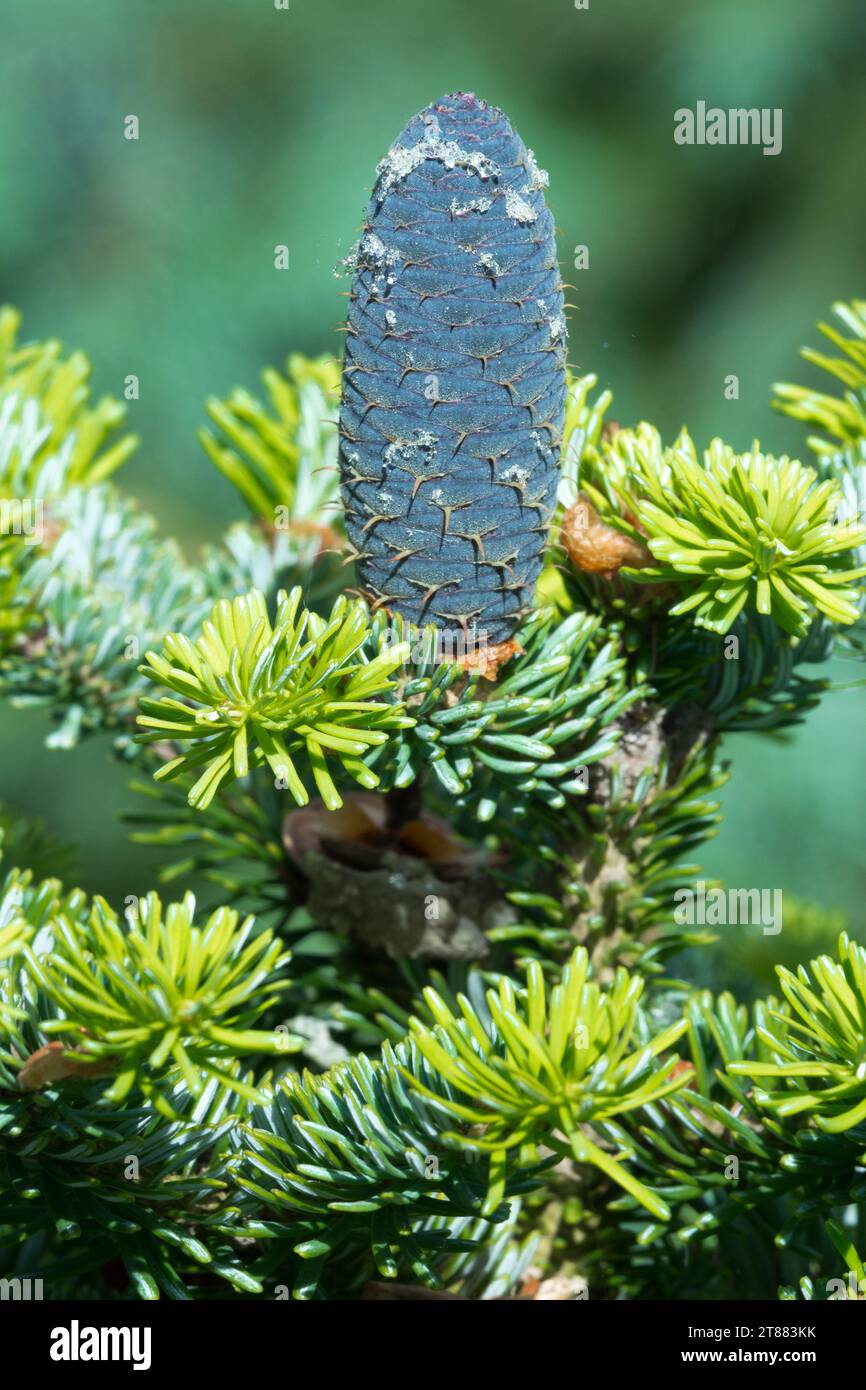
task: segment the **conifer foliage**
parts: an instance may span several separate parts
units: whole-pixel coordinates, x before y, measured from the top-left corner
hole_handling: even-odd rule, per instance
[[[863,302],[835,308],[844,330],[826,329],[840,356],[810,354],[844,389],[775,388],[777,406],[813,429],[802,460],[661,436],[650,424],[606,425],[610,393],[566,372],[562,292],[543,174],[501,111],[458,93],[415,116],[381,164],[355,254],[342,381],[338,364],[296,356],[264,375],[265,398],[242,389],[208,403],[202,448],[249,512],[194,561],[119,489],[115,473],[133,446],[116,401],[89,402],[87,359],[52,342],[20,345],[17,314],[0,315],[0,688],[9,721],[25,703],[46,708],[60,777],[65,749],[106,730],[137,794],[132,839],[162,848],[160,881],[146,896],[112,903],[76,888],[67,847],[0,807],[0,1276],[42,1278],[47,1297],[356,1299],[376,1280],[479,1299],[524,1295],[554,1274],[589,1283],[592,1297],[843,1297],[863,1272],[866,956],[856,937],[812,911],[797,913],[770,993],[741,1001],[690,984],[684,948],[706,948],[714,932],[679,922],[674,906],[717,822],[724,733],[781,729],[801,719],[827,690],[815,663],[861,652],[866,551]],[[446,633],[484,637],[456,653],[442,645]]]

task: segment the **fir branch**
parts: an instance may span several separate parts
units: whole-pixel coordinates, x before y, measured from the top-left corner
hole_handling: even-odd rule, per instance
[[[617,718],[647,692],[640,684],[630,687],[625,682],[625,661],[616,642],[593,616],[576,613],[559,622],[552,609],[537,609],[515,634],[518,651],[495,684],[463,660],[443,657],[441,637],[435,628],[419,629],[378,616],[373,626],[373,642],[397,635],[409,644],[412,665],[404,675],[400,691],[415,724],[396,746],[388,782],[396,787],[409,786],[428,766],[445,794],[484,822],[493,819],[501,802],[507,801],[509,816],[526,817],[539,805],[562,810],[568,797],[580,797],[586,789],[585,769],[604,758],[617,742]]]
[[[130,447],[109,442],[120,407],[87,405],[85,359],[62,362],[57,344],[17,349],[12,318],[0,316],[0,499],[43,498],[43,534],[0,536],[1,683],[14,700],[44,702],[62,723],[55,744],[105,726],[125,745],[146,680],[165,692],[141,702],[140,741],[160,766],[138,837],[178,851],[167,877],[203,872],[222,896],[203,920],[190,896],[166,908],[151,894],[122,922],[106,903],[14,868],[0,896],[0,1254],[24,1273],[36,1252],[60,1291],[104,1293],[104,1268],[119,1257],[138,1296],[209,1296],[222,1279],[243,1296],[260,1294],[286,1273],[298,1297],[360,1292],[371,1274],[489,1298],[515,1287],[538,1245],[528,1226],[544,1202],[544,1259],[571,1257],[591,1235],[590,1259],[613,1291],[682,1290],[686,1252],[703,1276],[721,1239],[760,1257],[764,1289],[797,1277],[784,1253],[793,1242],[862,1273],[854,1208],[864,1197],[866,950],[841,936],[838,958],[778,972],[783,997],[747,1007],[658,977],[674,949],[708,940],[671,922],[674,888],[697,871],[683,859],[716,828],[717,738],[725,730],[778,728],[802,718],[826,686],[802,669],[860,641],[866,561],[862,303],[854,303],[827,367],[848,388],[844,402],[786,397],[830,435],[812,467],[715,443],[701,456],[686,433],[669,449],[649,424],[627,431],[605,422],[609,392],[591,400],[592,377],[570,383],[559,532],[533,609],[494,660],[453,659],[390,613],[337,597],[337,567],[320,561],[343,537],[323,514],[335,499],[335,426],[325,415],[335,367],[289,358],[289,378],[267,374],[268,404],[240,392],[211,406],[205,450],[255,513],[194,567],[104,480]],[[478,932],[486,970],[386,959],[315,908],[312,842],[339,890],[364,879],[378,930],[382,892],[402,911],[418,882],[444,883],[425,860],[425,832],[445,859],[453,897],[470,900],[469,882],[508,913]],[[315,1075],[289,1070],[300,1048],[324,1068],[333,1026],[357,1053]],[[305,805],[313,783],[321,797],[294,838],[278,790]],[[41,853],[1,816],[11,847],[38,866]],[[334,815],[352,781],[367,789]],[[128,637],[151,649],[138,670]],[[259,925],[225,904],[254,904]],[[738,1183],[724,1171],[732,1152],[741,1163]],[[287,978],[287,940],[302,964]],[[143,1170],[131,1183],[122,1168],[131,1156]]]
[[[866,1270],[857,1248],[849,1233],[835,1221],[829,1219],[823,1224],[826,1234],[836,1253],[842,1260],[848,1273],[842,1278],[836,1276],[826,1280],[822,1290],[809,1275],[802,1276],[797,1290],[789,1285],[778,1288],[778,1296],[781,1301],[792,1301],[799,1297],[808,1301],[837,1301],[862,1300],[866,1295]]]
[[[21,316],[9,306],[0,308],[0,434],[4,443],[0,457],[0,495],[50,496],[72,486],[93,486],[109,477],[138,445],[135,435],[107,443],[126,415],[126,406],[108,396],[92,406],[89,401],[91,364],[84,354],[76,351],[64,360],[61,342],[52,339],[19,347],[16,340]]]
[[[495,1208],[504,1194],[507,1151],[542,1139],[556,1152],[569,1154],[578,1162],[596,1165],[662,1221],[669,1216],[667,1205],[641,1183],[615,1158],[595,1144],[583,1127],[658,1101],[683,1085],[685,1077],[672,1081],[676,1058],[657,1066],[656,1058],[671,1047],[687,1028],[685,1019],[657,1035],[646,1047],[635,1049],[632,1042],[642,982],[620,970],[607,993],[588,978],[589,955],[580,947],[548,996],[539,964],[528,966],[525,994],[503,976],[497,989],[486,992],[486,1017],[480,1017],[468,999],[461,997],[459,1018],[431,988],[423,995],[438,1027],[434,1030],[413,1018],[411,1034],[425,1058],[454,1088],[454,1098],[439,1098],[441,1106],[464,1125],[482,1127],[476,1135],[448,1135],[458,1144],[490,1155],[490,1175],[485,1215]]]
[[[776,968],[786,1003],[771,998],[757,1003],[751,1012],[728,994],[695,993],[684,999],[692,1073],[686,1088],[634,1124],[629,1118],[600,1126],[605,1138],[627,1150],[636,1174],[657,1186],[660,1197],[679,1207],[671,1227],[685,1243],[710,1240],[731,1229],[773,1230],[777,1247],[783,1249],[797,1241],[821,1241],[817,1219],[862,1199],[866,1191],[863,1161],[863,1083],[859,1076],[864,1007],[864,949],[841,935],[836,962],[823,955],[795,975],[784,967]],[[664,1226],[656,1224],[641,1227],[641,1243],[668,1240]],[[732,1156],[738,1161],[734,1181],[729,1170]],[[635,1200],[626,1197],[622,1209],[635,1208]]]
[[[661,627],[652,658],[654,683],[660,698],[674,710],[701,708],[708,730],[714,733],[779,730],[801,722],[829,687],[828,678],[805,674],[801,667],[827,662],[840,638],[850,641],[851,628],[837,632],[825,618],[814,619],[804,636],[797,639],[781,632],[773,620],[755,613],[741,613],[724,639],[696,628],[673,625]]]
[[[693,615],[698,626],[724,635],[746,607],[772,618],[784,632],[802,636],[816,612],[839,625],[857,621],[863,588],[853,586],[866,572],[858,552],[866,540],[861,511],[852,511],[835,477],[788,458],[762,454],[757,445],[740,455],[717,438],[701,456],[685,428],[673,446],[665,447],[657,430],[644,422],[635,429],[605,428],[601,420],[610,398],[606,394],[591,407],[588,394],[596,379],[589,377],[570,384],[570,429],[562,494],[566,506],[559,537],[568,552],[570,531],[583,543],[571,551],[576,569],[603,572],[588,591],[614,608],[641,609],[647,614]],[[587,554],[593,544],[610,553],[596,563]],[[621,554],[611,543],[619,537]]]
[[[434,989],[424,992],[432,1027],[413,1017],[410,1038],[393,1048],[386,1042],[378,1059],[357,1058],[338,1064],[321,1076],[285,1077],[266,1105],[253,1108],[252,1125],[239,1135],[237,1182],[250,1197],[278,1214],[296,1255],[308,1266],[298,1266],[295,1296],[312,1297],[326,1263],[365,1249],[383,1278],[396,1278],[403,1263],[431,1288],[441,1285],[431,1253],[446,1252],[456,1239],[455,1222],[470,1217],[498,1223],[507,1219],[506,1197],[536,1183],[545,1165],[536,1156],[540,1145],[571,1153],[580,1163],[595,1165],[665,1220],[668,1208],[613,1155],[594,1142],[586,1131],[607,1116],[643,1107],[683,1086],[685,1078],[670,1080],[676,1057],[661,1065],[655,1060],[685,1031],[685,1021],[662,1032],[641,1048],[632,1045],[641,982],[621,973],[607,994],[587,978],[587,953],[578,950],[559,985],[547,992],[537,966],[529,969],[525,992],[503,977],[480,1012],[461,997],[458,1017]],[[422,1223],[425,1217],[438,1218],[435,1229]]]
[[[103,1275],[117,1261],[134,1295],[144,1299],[193,1297],[203,1283],[220,1287],[223,1280],[239,1292],[260,1293],[263,1287],[248,1271],[237,1240],[246,1233],[242,1222],[223,1208],[230,1186],[228,1137],[238,1122],[238,1098],[234,1091],[211,1080],[195,1100],[181,1080],[168,1089],[165,1101],[176,1118],[167,1120],[146,1102],[106,1108],[98,1081],[77,1080],[74,1084],[32,1094],[7,1090],[0,1080],[0,1129],[5,1137],[0,1153],[0,1250],[14,1254],[14,1273],[42,1277],[52,1297],[79,1296],[92,1280],[94,1298],[107,1296]]]
[[[47,506],[71,487],[93,487],[119,467],[138,442],[132,435],[104,446],[125,415],[125,407],[107,396],[95,406],[89,405],[89,362],[81,352],[62,359],[62,345],[55,340],[21,347],[16,342],[21,317],[12,308],[0,308],[0,656],[4,647],[4,637],[28,625],[27,596],[19,589],[20,569],[44,533]]]
[[[49,737],[49,746],[68,748],[94,729],[107,728],[126,743],[130,737],[139,695],[148,687],[138,672],[137,661],[148,644],[161,640],[173,624],[195,625],[210,607],[204,580],[186,565],[175,543],[158,540],[154,520],[106,486],[85,490],[76,488],[52,502],[49,511],[50,527],[41,545],[27,548],[27,560],[19,569],[19,592],[30,616],[28,628],[13,640],[0,660],[0,691],[18,705],[46,705],[60,725]]]
[[[157,779],[173,776],[191,766],[206,769],[188,793],[190,806],[207,808],[223,781],[246,776],[251,768],[267,764],[302,806],[310,796],[291,755],[304,751],[323,801],[333,809],[342,803],[326,761],[330,754],[361,786],[375,787],[379,780],[362,759],[369,749],[385,743],[391,730],[409,726],[401,706],[383,702],[381,696],[394,687],[389,677],[406,657],[401,645],[367,660],[361,652],[369,630],[364,605],[338,598],[327,620],[301,607],[301,590],[278,594],[276,618],[272,626],[261,592],[216,604],[195,643],[179,633],[168,634],[162,655],[148,651],[142,673],[184,697],[142,701],[138,723],[148,731],[139,737],[150,742],[168,740],[191,746],[158,770]]]
[[[849,302],[837,302],[831,307],[845,332],[825,323],[819,323],[820,332],[839,350],[840,355],[827,355],[810,348],[801,349],[801,357],[825,371],[845,388],[842,397],[785,383],[775,384],[773,406],[792,418],[803,421],[822,434],[809,436],[808,444],[820,456],[830,456],[851,445],[856,445],[866,438],[866,301],[856,299]]]
[[[292,353],[287,360],[287,376],[269,368],[261,375],[269,397],[266,407],[245,390],[235,390],[226,402],[212,397],[208,402],[208,414],[221,433],[221,437],[203,428],[198,437],[210,460],[240,493],[254,515],[267,524],[292,534],[300,548],[297,563],[310,565],[319,546],[329,541],[324,515],[337,507],[338,480],[337,461],[336,395],[339,387],[339,364],[329,357],[310,359]],[[342,524],[338,515],[333,521],[333,538],[338,539]]]
[[[254,1022],[288,986],[280,976],[289,957],[269,931],[255,933],[251,916],[242,922],[230,909],[215,910],[203,925],[195,924],[195,900],[191,894],[164,909],[156,893],[138,901],[124,928],[108,904],[98,898],[88,907],[81,894],[64,895],[56,881],[33,887],[28,877],[13,875],[6,883],[0,911],[32,930],[21,961],[5,979],[0,998],[16,1016],[30,1019],[33,1046],[6,1057],[7,1080],[35,1090],[67,1075],[113,1074],[105,1100],[122,1104],[134,1087],[171,1117],[163,1096],[164,1076],[175,1065],[192,1097],[200,1095],[208,1076],[250,1097],[253,1093],[225,1064],[249,1053],[283,1053],[300,1044],[289,1035],[253,1029]],[[58,1036],[65,1043],[47,1041]]]
[[[640,570],[640,578],[675,585],[684,595],[669,609],[672,616],[693,614],[697,625],[724,635],[746,605],[773,619],[783,631],[802,636],[812,615],[817,611],[838,625],[856,621],[859,592],[851,586],[866,573],[864,566],[849,565],[845,553],[866,543],[866,527],[841,516],[843,497],[838,486],[797,461],[763,454],[756,448],[740,456],[716,439],[700,459],[690,438],[684,431],[672,448],[665,450],[657,433],[646,425],[635,431],[618,431],[590,473],[589,494],[607,502],[607,517],[615,528],[644,541],[658,564]]]
[[[846,1133],[866,1124],[866,1079],[863,1075],[864,1039],[866,1032],[866,949],[843,933],[839,937],[837,962],[825,954],[812,961],[808,970],[801,967],[796,975],[785,967],[778,967],[779,985],[788,1007],[782,1011],[769,1006],[758,1025],[758,1037],[772,1055],[772,1061],[742,1061],[729,1064],[730,1075],[746,1075],[757,1082],[755,1102],[785,1121],[794,1116],[813,1116],[818,1129],[830,1134]],[[776,1089],[766,1089],[774,1080],[782,1084]]]

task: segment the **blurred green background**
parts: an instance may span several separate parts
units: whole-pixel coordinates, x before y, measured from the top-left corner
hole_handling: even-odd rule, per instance
[[[686,420],[699,442],[719,433],[742,449],[756,436],[777,452],[803,452],[803,432],[768,408],[774,379],[819,380],[796,356],[833,299],[866,294],[863,229],[866,222],[866,9],[852,0],[591,0],[584,11],[568,0],[442,0],[437,4],[292,0],[286,11],[265,0],[3,0],[0,40],[0,298],[22,308],[25,337],[55,335],[92,355],[97,391],[120,393],[127,373],[139,374],[142,395],[129,414],[144,443],[125,469],[125,483],[192,552],[241,510],[228,484],[209,467],[194,438],[207,395],[258,384],[259,369],[294,350],[338,352],[343,299],[332,269],[354,241],[376,162],[413,112],[448,90],[471,89],[504,108],[547,170],[566,279],[574,282],[570,359],[615,390],[614,417],[624,424],[649,417],[670,437]],[[748,736],[729,741],[735,772],[724,797],[727,823],[704,855],[705,866],[734,885],[778,887],[859,914],[866,880],[861,850],[866,748],[866,694],[858,690],[832,699],[784,745]],[[39,717],[2,711],[0,795],[82,841],[81,881],[118,895],[148,887],[148,855],[129,849],[112,816],[131,801],[104,744],[90,744],[68,755],[41,750]],[[703,99],[709,105],[783,108],[783,151],[773,159],[754,147],[680,148],[673,141],[673,112]],[[730,372],[740,377],[740,400],[725,400],[722,385]],[[274,270],[276,244],[289,246],[289,271]],[[125,116],[141,121],[138,142],[123,139]],[[574,247],[589,247],[589,269],[573,270]]]

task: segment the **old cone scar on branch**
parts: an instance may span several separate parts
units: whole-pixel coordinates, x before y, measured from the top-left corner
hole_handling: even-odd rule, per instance
[[[423,806],[417,781],[406,789],[394,789],[385,796],[362,791],[349,794],[340,809],[330,813],[321,802],[287,813],[281,832],[284,846],[308,881],[307,907],[318,922],[342,936],[349,936],[393,958],[412,957],[471,960],[483,958],[489,952],[485,931],[514,917],[490,872],[492,855],[461,840],[446,820]]]

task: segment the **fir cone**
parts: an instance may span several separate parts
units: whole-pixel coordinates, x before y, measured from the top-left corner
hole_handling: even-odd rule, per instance
[[[469,94],[459,92],[434,103],[412,119],[379,166],[363,234],[347,264],[355,270],[349,306],[340,418],[340,458],[347,531],[358,560],[361,585],[374,602],[414,623],[480,633],[491,646],[508,639],[532,598],[555,500],[564,420],[566,329],[552,218],[541,192],[548,179],[502,112]]]

